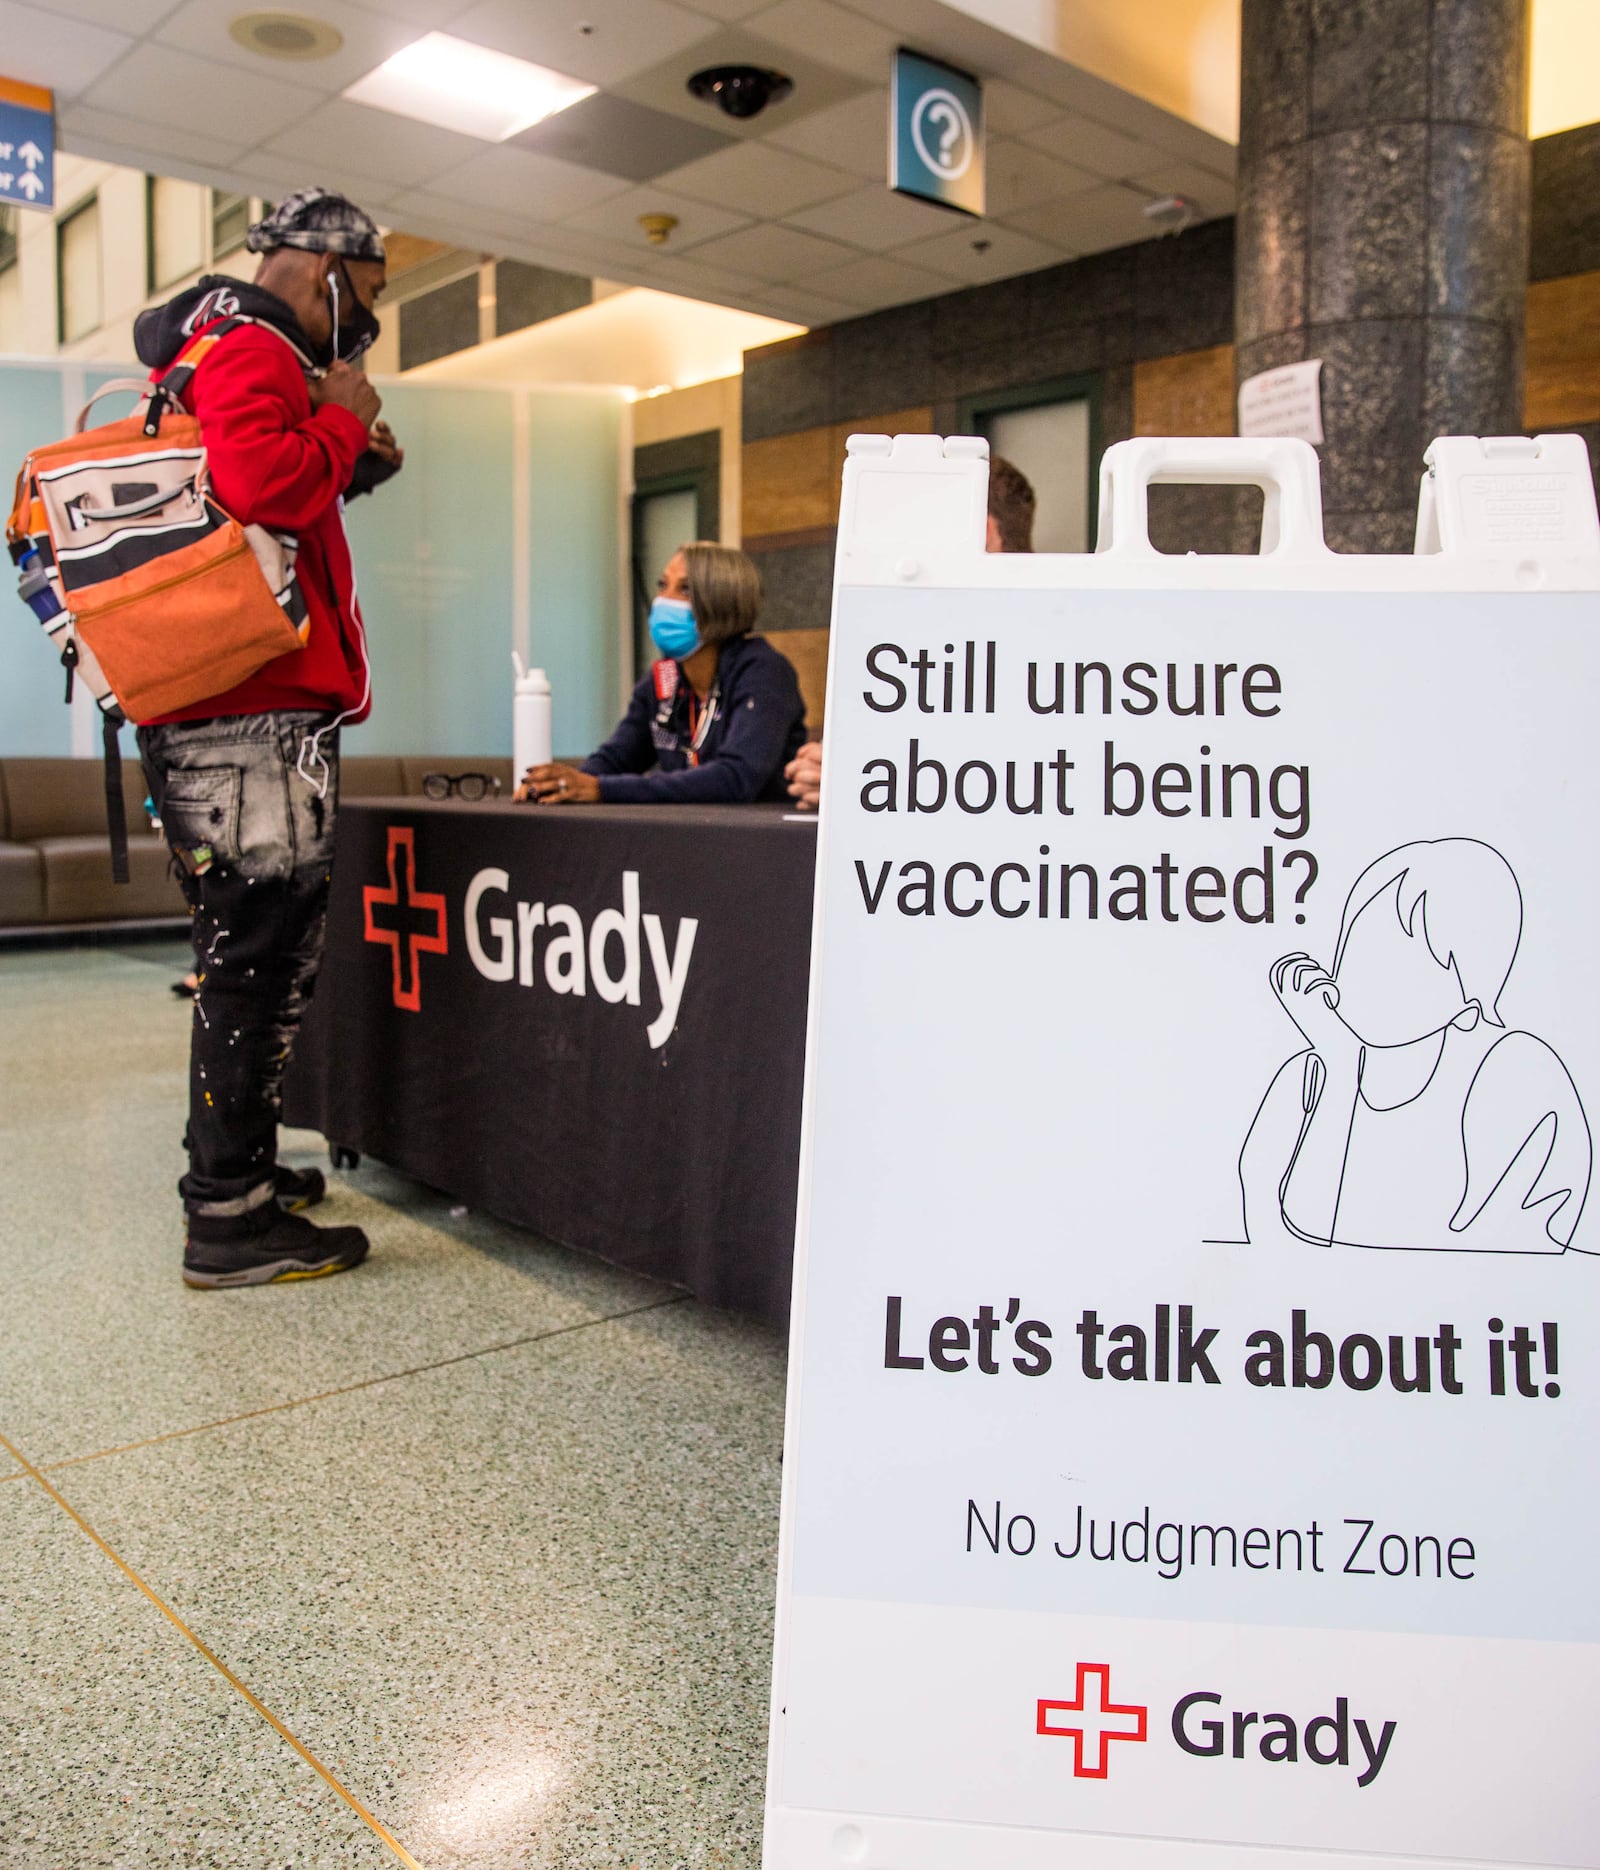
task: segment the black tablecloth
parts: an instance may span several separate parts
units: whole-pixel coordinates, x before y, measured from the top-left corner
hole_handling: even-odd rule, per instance
[[[366,798],[342,806],[325,963],[286,1084],[285,1120],[401,1169],[467,1204],[690,1290],[710,1303],[787,1322],[796,1198],[815,826],[760,807],[555,809]],[[689,919],[695,924],[675,1027],[652,1045],[663,1002],[658,982],[683,955]]]

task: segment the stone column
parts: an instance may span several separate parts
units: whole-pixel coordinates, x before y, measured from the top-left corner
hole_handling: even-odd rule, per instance
[[[1435,435],[1520,432],[1529,214],[1527,114],[1528,0],[1243,0],[1241,119],[1236,260],[1236,370],[1239,380],[1279,364],[1321,357],[1325,445],[1320,449],[1327,537],[1336,550],[1410,551],[1423,451]]]

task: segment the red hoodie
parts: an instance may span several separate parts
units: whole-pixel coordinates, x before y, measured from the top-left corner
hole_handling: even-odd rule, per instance
[[[160,718],[154,724],[285,710],[325,710],[347,714],[350,723],[366,718],[370,700],[364,640],[340,498],[369,442],[368,431],[350,411],[327,403],[313,409],[306,377],[295,352],[274,330],[245,324],[221,338],[196,371],[182,399],[201,424],[212,488],[223,507],[243,525],[259,524],[298,537],[297,580],[306,601],[309,629],[305,647],[276,658],[228,692]]]

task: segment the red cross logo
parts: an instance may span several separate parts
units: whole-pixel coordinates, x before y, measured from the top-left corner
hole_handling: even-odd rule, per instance
[[[420,954],[448,952],[446,900],[442,893],[426,893],[416,890],[415,832],[412,826],[389,826],[387,852],[388,887],[368,886],[363,889],[365,940],[389,946],[392,955],[393,1001],[398,1009],[420,1011]],[[395,909],[397,926],[381,927],[374,914],[379,908]],[[399,870],[402,853],[404,861],[403,884]],[[422,933],[423,924],[431,924],[431,933]]]
[[[1102,1779],[1108,1777],[1108,1743],[1113,1740],[1146,1741],[1147,1707],[1112,1704],[1109,1699],[1109,1665],[1077,1663],[1075,1701],[1038,1700],[1036,1733],[1042,1736],[1074,1738],[1074,1776]],[[1052,1714],[1066,1714],[1078,1717],[1072,1722],[1052,1723]]]

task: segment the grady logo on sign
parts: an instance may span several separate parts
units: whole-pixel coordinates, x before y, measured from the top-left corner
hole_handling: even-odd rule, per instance
[[[1076,1696],[1072,1701],[1038,1699],[1035,1731],[1042,1736],[1074,1739],[1073,1777],[1106,1779],[1109,1762],[1108,1743],[1113,1740],[1144,1742],[1147,1738],[1147,1706],[1119,1705],[1109,1701],[1109,1664],[1077,1663]],[[1076,1717],[1068,1720],[1052,1718],[1064,1715]]]
[[[1224,1709],[1222,1694],[1203,1688],[1183,1694],[1171,1709],[1170,1732],[1177,1747],[1192,1758],[1244,1760],[1256,1756],[1269,1764],[1311,1764],[1355,1768],[1357,1788],[1368,1788],[1381,1773],[1398,1727],[1398,1721],[1351,1718],[1349,1697],[1335,1696],[1333,1713],[1321,1713],[1302,1723],[1288,1713]],[[1036,1733],[1042,1737],[1071,1738],[1074,1742],[1074,1778],[1107,1779],[1110,1740],[1147,1741],[1148,1707],[1110,1701],[1109,1664],[1077,1663],[1076,1696],[1072,1701],[1040,1699],[1036,1702]]]
[[[388,887],[366,886],[363,891],[364,940],[391,948],[393,1004],[401,1010],[420,1011],[420,954],[448,952],[446,901],[443,893],[419,892],[416,887],[415,830],[410,826],[389,826],[387,849]],[[393,911],[379,923],[379,911]]]

